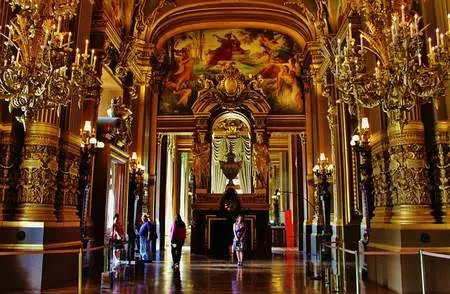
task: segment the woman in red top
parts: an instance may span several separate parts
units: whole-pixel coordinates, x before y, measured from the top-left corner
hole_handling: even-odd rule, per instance
[[[116,264],[120,262],[121,255],[121,251],[123,248],[124,235],[124,231],[119,219],[119,215],[117,212],[114,216],[113,220],[113,224],[111,232],[111,238],[114,250],[114,264]]]
[[[179,267],[179,263],[181,258],[182,247],[184,243],[186,236],[186,226],[181,217],[178,213],[175,218],[174,224],[172,225],[170,233],[171,233],[171,251],[174,265],[172,266],[176,269],[180,268]]]

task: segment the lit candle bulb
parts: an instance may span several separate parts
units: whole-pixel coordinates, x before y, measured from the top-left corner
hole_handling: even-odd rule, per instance
[[[363,35],[361,32],[360,37],[360,45],[362,51],[363,49]]]
[[[79,48],[76,48],[76,52],[75,65],[79,65],[79,59],[80,55],[79,50],[80,52]]]
[[[436,36],[437,46],[439,47],[440,46],[439,37],[440,34],[438,33],[440,32],[438,27],[436,30]]]
[[[442,32],[440,35],[440,43],[443,48],[445,44],[444,43],[444,35]]]
[[[60,36],[60,48],[64,47],[63,46],[64,39],[64,35],[62,34],[58,35]]]
[[[48,42],[49,32],[48,30],[45,30],[44,43],[44,44],[42,45],[47,46]]]
[[[421,54],[419,52],[418,56],[419,66],[423,65],[422,64],[421,58]]]
[[[447,17],[448,17],[448,32],[450,36],[450,12]]]
[[[96,67],[97,57],[98,56],[94,56],[93,63],[93,67],[95,68]]]
[[[402,22],[403,24],[405,21],[405,13],[404,8],[405,10],[405,6],[403,3],[401,6]]]
[[[432,41],[430,36],[428,39],[428,46],[429,52],[431,55],[432,51]]]
[[[337,43],[338,47],[338,53],[340,56],[341,52],[341,40],[339,37],[337,40],[338,45]]]
[[[418,33],[418,14],[415,14],[414,17],[414,21],[415,25],[416,33]]]
[[[86,38],[85,44],[85,48],[84,55],[87,55],[88,53],[89,40],[87,39]]]
[[[57,33],[59,33],[61,28],[61,23],[62,19],[60,15],[58,18],[57,31]]]
[[[7,60],[5,58],[4,62],[4,66],[7,66]]]
[[[70,46],[72,34],[70,31],[68,34],[68,45]]]
[[[92,66],[93,63],[95,51],[95,49],[92,49],[91,52],[91,59],[90,63]]]
[[[352,36],[352,24],[350,23],[349,22],[348,27],[349,33],[348,33],[350,41],[351,44]]]
[[[18,62],[20,53],[20,48],[18,48],[16,58],[16,64]]]

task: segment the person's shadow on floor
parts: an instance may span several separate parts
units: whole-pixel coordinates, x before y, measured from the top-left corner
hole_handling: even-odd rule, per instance
[[[182,284],[181,277],[179,269],[174,269],[173,271],[172,278],[172,282],[171,286],[170,293],[182,293]]]

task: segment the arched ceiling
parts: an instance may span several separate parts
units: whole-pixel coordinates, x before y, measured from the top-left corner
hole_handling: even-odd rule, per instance
[[[301,48],[304,48],[307,42],[317,39],[317,32],[314,25],[311,20],[314,16],[310,11],[314,9],[315,5],[307,3],[309,15],[303,14],[296,9],[297,5],[283,5],[285,1],[276,0],[258,1],[247,0],[237,1],[176,1],[175,4],[167,0],[163,1],[167,4],[154,7],[158,11],[153,10],[153,16],[148,24],[146,29],[141,37],[152,44],[157,48],[161,48],[166,41],[179,33],[203,29],[260,28],[280,32],[288,35],[299,44]],[[314,0],[306,1],[307,2],[314,2]]]

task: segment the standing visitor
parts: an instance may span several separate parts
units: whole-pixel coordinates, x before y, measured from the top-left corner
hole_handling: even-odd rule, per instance
[[[241,215],[239,215],[236,220],[236,221],[233,225],[233,231],[234,235],[233,244],[233,250],[236,254],[238,261],[237,265],[239,266],[243,266],[243,255],[245,247],[244,245],[245,239],[245,230],[244,217]]]
[[[121,251],[123,250],[124,246],[123,244],[124,240],[124,231],[119,219],[119,215],[120,214],[116,213],[113,218],[113,224],[111,232],[111,239],[113,247],[113,262],[114,266],[116,266],[120,263],[121,257]]]
[[[145,263],[150,262],[148,251],[149,230],[149,226],[148,217],[146,214],[143,214],[141,218],[142,222],[142,224],[139,230],[140,244],[140,252],[141,260]]]
[[[156,241],[158,237],[157,232],[156,222],[149,217],[149,242],[150,248],[149,252],[151,256],[151,260],[155,260],[156,254]]]
[[[173,262],[173,268],[177,269],[179,268],[179,264],[181,257],[182,249],[182,245],[183,247],[186,236],[186,226],[181,217],[177,212],[174,223],[171,228],[170,234],[171,238],[171,250]]]

